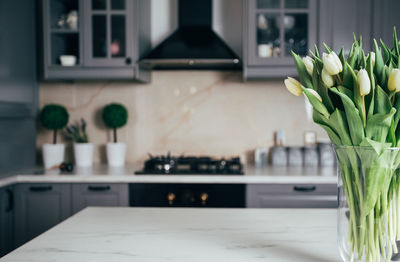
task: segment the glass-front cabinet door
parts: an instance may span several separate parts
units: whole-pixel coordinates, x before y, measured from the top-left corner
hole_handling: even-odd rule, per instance
[[[87,20],[85,27],[85,33],[86,39],[85,44],[85,64],[92,66],[128,66],[133,64],[133,41],[134,29],[132,25],[133,5],[133,0],[84,0]]]
[[[313,47],[316,42],[316,11],[316,0],[249,0],[248,33],[248,61],[250,65],[292,65],[291,50],[302,56],[307,55],[309,49]]]

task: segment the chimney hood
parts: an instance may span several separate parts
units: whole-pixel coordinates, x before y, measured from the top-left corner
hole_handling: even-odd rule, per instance
[[[212,0],[179,0],[178,11],[178,29],[152,50],[139,61],[140,65],[152,68],[167,69],[231,69],[240,68],[240,62],[239,58],[232,50],[212,29]]]

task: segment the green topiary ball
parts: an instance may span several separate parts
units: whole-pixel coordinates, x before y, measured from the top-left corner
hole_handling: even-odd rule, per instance
[[[104,107],[102,114],[102,118],[104,122],[104,123],[107,127],[115,129],[115,128],[119,128],[125,125],[127,121],[128,115],[128,113],[126,109],[123,105],[115,103],[113,103]]]
[[[41,124],[46,128],[51,130],[55,130],[64,128],[68,124],[69,116],[69,115],[65,107],[60,105],[54,104],[50,104],[45,106],[41,109],[40,116],[39,116]]]

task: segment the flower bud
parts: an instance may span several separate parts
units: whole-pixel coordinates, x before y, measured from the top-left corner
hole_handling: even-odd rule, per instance
[[[302,58],[302,59],[307,71],[308,72],[311,77],[313,73],[313,67],[314,67],[313,63],[314,61],[311,57],[307,56],[305,57]]]
[[[291,93],[296,96],[300,96],[301,95],[303,91],[301,85],[301,83],[295,79],[290,77],[289,77],[283,81],[286,87],[289,91]]]
[[[364,69],[360,69],[357,75],[357,79],[360,92],[360,95],[363,96],[367,95],[370,93],[371,89],[371,84],[367,71]]]
[[[325,71],[330,75],[336,75],[342,72],[343,68],[342,64],[338,56],[333,52],[329,53],[331,54],[323,53],[323,62]]]
[[[335,83],[334,80],[333,76],[329,75],[325,70],[324,68],[321,73],[321,78],[324,84],[329,88],[333,86],[334,86]]]
[[[400,91],[400,69],[393,69],[390,74],[389,77],[388,83],[388,87],[389,91],[394,92],[396,93]]]
[[[313,89],[307,89],[309,92],[321,102],[322,102],[322,98],[321,97],[318,93],[318,92]]]
[[[371,56],[372,64],[372,66],[375,66],[375,61],[376,57],[375,52],[370,52],[368,56]]]

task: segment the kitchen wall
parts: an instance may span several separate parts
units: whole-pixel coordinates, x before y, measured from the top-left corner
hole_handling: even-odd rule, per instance
[[[315,125],[306,117],[304,99],[292,96],[286,90],[281,79],[261,82],[242,82],[241,72],[211,71],[153,71],[151,84],[141,84],[122,82],[114,82],[40,83],[40,106],[50,103],[59,103],[65,105],[70,113],[71,123],[83,117],[88,121],[88,131],[91,142],[96,143],[95,162],[106,162],[104,144],[111,139],[111,134],[101,122],[101,109],[105,104],[113,102],[123,103],[129,110],[129,120],[127,126],[118,131],[120,140],[128,143],[127,162],[135,163],[145,161],[148,152],[153,154],[170,152],[177,154],[185,154],[225,156],[238,155],[245,157],[258,147],[270,147],[273,143],[273,132],[279,129],[286,130],[287,145],[302,145],[304,130],[315,130],[321,140],[326,138],[324,131]],[[238,55],[241,55],[241,16],[242,0],[214,0],[213,27],[228,43]],[[177,0],[152,0],[152,41],[155,46],[177,27]],[[39,127],[37,139],[38,157],[40,162],[40,148],[42,144],[51,141],[51,133]],[[71,158],[71,148],[69,148],[69,158]]]
[[[195,71],[153,71],[151,84],[143,84],[112,82],[90,83],[40,83],[40,104],[59,103],[67,107],[73,122],[83,117],[88,121],[88,131],[90,139],[100,149],[96,151],[95,162],[105,161],[104,152],[104,144],[111,139],[111,134],[101,123],[101,109],[106,103],[119,102],[127,106],[129,113],[129,120],[127,126],[119,130],[119,138],[128,144],[127,162],[142,162],[150,151],[153,154],[170,152],[178,154],[207,154],[219,156],[244,155],[258,147],[272,146],[273,142],[273,132],[279,129],[285,130],[288,145],[301,145],[303,141],[303,133],[307,130],[315,130],[320,138],[325,138],[324,132],[306,118],[304,99],[290,95],[281,81],[253,82],[242,83],[241,72]],[[37,143],[38,148],[43,143],[51,141],[51,133],[39,128]]]

